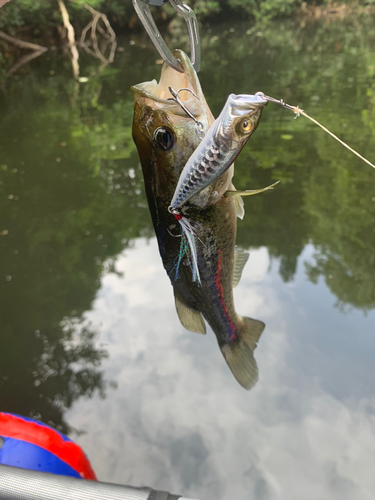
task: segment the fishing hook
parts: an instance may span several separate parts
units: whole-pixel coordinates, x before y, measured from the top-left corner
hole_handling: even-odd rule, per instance
[[[195,122],[196,128],[196,133],[200,141],[205,135],[203,123],[197,120],[193,114],[190,111],[182,102],[178,95],[182,91],[187,91],[191,93],[197,100],[199,100],[198,96],[190,89],[186,88],[181,88],[176,92],[172,87],[168,87],[170,92],[173,97],[167,100],[172,100],[177,103],[190,118]]]
[[[164,41],[155,23],[150,10],[150,5],[161,6],[165,4],[169,1],[170,5],[183,17],[187,25],[188,34],[190,43],[191,59],[194,69],[198,72],[200,68],[200,63],[201,57],[199,31],[196,17],[193,10],[181,0],[132,0],[136,12],[148,34],[163,60],[171,67],[177,71],[183,73],[183,69],[179,61],[174,57]]]
[[[175,238],[181,238],[182,236],[182,234],[176,234],[176,235],[171,232],[169,228],[166,228],[168,233],[171,234],[169,235]],[[175,226],[176,225],[173,225],[173,229]],[[172,227],[171,225],[170,227]]]

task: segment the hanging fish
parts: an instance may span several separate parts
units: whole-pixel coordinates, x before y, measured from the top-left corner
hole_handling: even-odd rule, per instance
[[[168,209],[182,171],[188,160],[200,143],[194,122],[170,96],[169,87],[176,89],[186,88],[195,93],[197,99],[188,91],[178,92],[184,104],[202,125],[206,133],[214,120],[205,99],[197,76],[187,56],[182,51],[175,51],[174,55],[180,62],[185,72],[181,73],[163,65],[159,84],[155,81],[139,84],[132,88],[135,98],[133,128],[133,137],[137,147],[142,166],[148,202],[163,264],[173,285],[176,309],[181,322],[186,329],[200,333],[206,333],[205,319],[215,333],[222,352],[232,372],[240,384],[248,390],[254,385],[258,377],[258,371],[253,352],[265,326],[263,322],[238,315],[235,310],[232,289],[238,282],[248,257],[246,252],[235,250],[236,229],[236,215],[243,215],[242,199],[236,195],[232,182],[233,166],[229,167],[221,176],[192,198],[189,210],[189,222],[195,248],[192,252],[188,238]],[[199,270],[199,280],[194,280],[194,259]],[[232,196],[224,196],[229,191]]]

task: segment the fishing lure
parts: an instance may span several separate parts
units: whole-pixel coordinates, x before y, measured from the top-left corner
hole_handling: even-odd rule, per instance
[[[187,162],[181,174],[169,208],[169,212],[180,217],[182,207],[195,195],[211,184],[226,171],[238,155],[256,128],[260,119],[263,108],[268,102],[261,94],[249,95],[240,95],[230,94],[221,113],[207,132],[199,145]]]

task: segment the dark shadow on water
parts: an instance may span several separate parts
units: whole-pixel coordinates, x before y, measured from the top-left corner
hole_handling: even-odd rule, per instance
[[[122,117],[130,107],[126,100],[119,98],[105,111],[99,106],[102,84],[96,77],[76,91],[68,73],[42,81],[44,70],[26,75],[23,81],[16,79],[9,83],[1,124],[0,161],[0,258],[1,264],[0,295],[1,299],[0,402],[2,411],[36,416],[66,432],[70,431],[64,419],[64,412],[81,396],[89,397],[96,391],[105,396],[108,385],[100,369],[101,360],[106,357],[106,351],[97,345],[95,330],[83,320],[83,313],[90,309],[100,285],[101,274],[114,271],[116,257],[134,237],[148,234],[150,225],[141,195],[143,189],[136,162],[132,158],[133,145],[130,141],[130,126],[123,123]]]

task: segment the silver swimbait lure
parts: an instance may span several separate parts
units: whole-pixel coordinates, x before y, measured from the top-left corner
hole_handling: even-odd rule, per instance
[[[170,205],[169,210],[175,216],[180,214],[183,206],[195,195],[211,184],[226,171],[233,162],[257,127],[263,108],[268,102],[260,91],[254,95],[230,95],[221,113],[212,125],[199,145],[187,162],[181,174]]]

